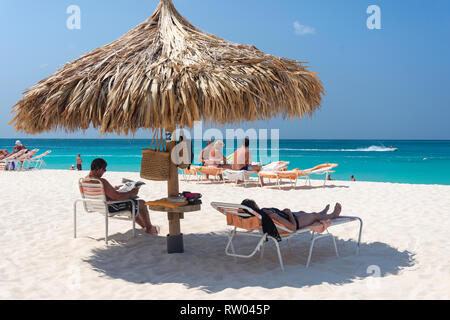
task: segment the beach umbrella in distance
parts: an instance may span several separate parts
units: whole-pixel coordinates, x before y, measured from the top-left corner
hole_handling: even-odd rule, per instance
[[[13,108],[14,117],[11,122],[16,130],[34,134],[62,128],[68,132],[97,128],[102,133],[134,133],[141,128],[155,130],[162,128],[172,132],[177,126],[192,128],[195,121],[202,120],[209,124],[225,124],[268,119],[278,116],[288,119],[310,115],[319,107],[324,93],[320,79],[299,61],[275,57],[259,50],[253,46],[231,43],[215,35],[203,33],[178,13],[171,0],[161,0],[156,10],[151,17],[115,41],[92,51],[65,65],[54,74],[24,92],[24,97]],[[171,164],[169,184],[169,196],[179,193],[177,167]],[[167,144],[169,150],[175,146],[172,142]]]

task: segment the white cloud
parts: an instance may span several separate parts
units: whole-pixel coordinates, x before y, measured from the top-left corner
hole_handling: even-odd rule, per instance
[[[315,34],[316,31],[315,28],[308,26],[307,26],[301,24],[297,21],[295,21],[293,25],[294,25],[295,34],[301,36],[311,34]]]

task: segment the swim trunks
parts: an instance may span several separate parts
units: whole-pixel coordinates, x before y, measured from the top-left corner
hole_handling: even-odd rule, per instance
[[[129,210],[130,211],[132,210],[132,206],[130,202],[128,201],[126,202],[122,202],[108,205],[108,209],[109,213],[115,213],[121,211]],[[135,217],[138,217],[139,213],[139,203],[137,199],[129,199],[132,200],[134,202],[135,206]]]

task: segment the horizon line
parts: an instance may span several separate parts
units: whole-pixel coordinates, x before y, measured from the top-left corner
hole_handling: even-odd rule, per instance
[[[450,141],[450,139],[396,139],[388,138],[390,139],[378,138],[355,139],[347,138],[338,139],[334,138],[329,139],[323,138],[318,139],[314,138],[309,139],[287,138],[281,138],[278,140],[313,141],[371,141],[379,140],[388,141]],[[14,137],[16,138],[0,138],[0,140],[152,140],[152,138],[92,138],[20,138]],[[206,141],[205,139],[193,139],[194,141],[199,140]],[[270,139],[256,139],[259,140],[265,140],[269,141]],[[234,138],[238,140],[242,138],[240,138]]]

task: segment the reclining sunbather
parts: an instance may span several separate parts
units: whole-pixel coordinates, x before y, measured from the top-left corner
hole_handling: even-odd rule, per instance
[[[321,233],[331,226],[331,219],[339,217],[342,207],[340,203],[336,203],[334,210],[331,214],[327,214],[330,207],[328,204],[322,211],[309,213],[303,211],[293,212],[289,209],[280,210],[276,208],[262,208],[261,210],[254,200],[246,199],[241,204],[250,208],[258,213],[262,211],[268,215],[273,220],[275,220],[283,225],[287,228],[293,231],[305,228],[308,228],[316,232]]]
[[[9,150],[4,149],[6,150],[0,150],[0,160],[2,160],[10,155],[11,154],[7,151]]]

